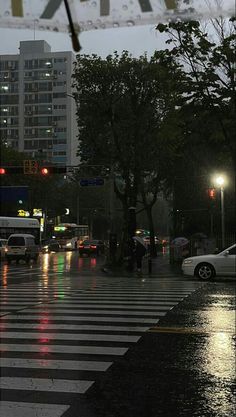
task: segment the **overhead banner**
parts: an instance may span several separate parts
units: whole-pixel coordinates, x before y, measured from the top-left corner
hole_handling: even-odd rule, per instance
[[[151,24],[157,24],[160,22],[166,22],[171,19],[201,19],[210,17],[231,16],[235,14],[235,0],[67,0],[71,12],[72,18],[76,31],[111,28]],[[68,19],[64,0],[0,0],[0,27],[33,29],[38,30],[49,30],[63,32],[68,31]]]

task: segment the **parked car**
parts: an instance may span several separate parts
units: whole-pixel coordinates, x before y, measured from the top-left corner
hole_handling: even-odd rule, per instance
[[[39,255],[39,246],[35,242],[35,236],[28,234],[11,234],[8,239],[6,249],[6,258],[8,263],[11,263],[12,260],[16,260],[17,262],[22,259],[28,264],[32,258],[36,263]]]
[[[50,240],[43,241],[42,244],[41,249],[42,253],[58,252],[61,248],[59,242],[54,239],[50,239]]]
[[[83,242],[79,244],[79,254],[81,255],[86,254],[89,256],[93,254],[99,255],[105,252],[104,251],[105,246],[103,241],[99,240],[84,240]]]
[[[0,239],[0,260],[5,258],[5,248],[6,250],[7,239]]]
[[[189,257],[185,259],[182,264],[182,270],[184,275],[196,276],[200,279],[205,280],[209,280],[219,275],[224,276],[236,276],[236,243],[217,254],[211,254]]]

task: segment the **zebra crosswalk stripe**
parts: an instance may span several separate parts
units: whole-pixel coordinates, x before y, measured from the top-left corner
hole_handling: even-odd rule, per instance
[[[41,282],[16,284],[0,289],[0,301],[3,300],[0,324],[1,351],[2,355],[0,366],[4,371],[0,378],[0,387],[3,393],[0,405],[1,417],[40,417],[61,417],[70,406],[67,402],[68,395],[84,394],[99,376],[109,369],[114,361],[126,354],[133,345],[138,342],[143,334],[170,310],[199,286],[194,283],[182,282],[154,282],[148,278],[144,285],[134,280],[127,283],[127,279],[119,278],[111,283],[107,278],[100,278],[96,288],[91,289],[92,279],[88,278],[77,285],[70,285],[65,281],[59,285],[57,281],[45,284]],[[60,393],[60,404],[46,404],[51,393]],[[40,404],[31,401],[34,392],[40,392]],[[19,401],[19,390],[27,395],[29,402]],[[80,370],[84,378],[77,378]]]
[[[94,361],[80,361],[48,359],[32,359],[10,358],[1,358],[1,367],[27,368],[36,369],[48,369],[69,370],[90,371],[103,372],[107,370],[111,366],[112,362]]]
[[[69,409],[70,405],[48,404],[36,403],[9,401],[0,401],[0,413],[1,417],[53,417],[60,417]]]
[[[90,322],[107,322],[114,323],[112,322],[127,323],[138,323],[153,324],[158,322],[158,318],[155,319],[151,318],[122,317],[102,316],[78,316],[80,315],[75,316],[67,315],[67,316],[63,313],[51,316],[47,313],[44,315],[37,314],[33,315],[32,313],[27,315],[25,314],[20,314],[16,315],[12,314],[8,317],[11,319],[24,320],[28,321],[31,320],[38,320],[43,321],[44,317],[48,320],[52,320],[55,322],[60,321],[67,322],[76,321],[83,322],[81,321]],[[158,312],[158,317],[163,316],[167,313],[164,312]],[[26,313],[26,310],[23,312]],[[157,316],[157,313],[154,315]],[[4,315],[6,316],[6,312]]]
[[[140,336],[118,335],[103,334],[99,334],[71,333],[53,333],[25,332],[19,331],[21,332],[0,332],[0,337],[2,341],[3,338],[12,339],[39,339],[39,335],[41,339],[47,339],[51,341],[56,340],[67,340],[88,341],[95,341],[99,342],[103,341],[114,342],[136,343],[140,338]]]
[[[54,314],[56,313],[73,314],[88,314],[95,315],[93,314],[109,315],[132,316],[152,316],[159,315],[159,312],[164,312],[165,315],[166,311],[171,309],[171,305],[170,308],[161,306],[159,306],[155,309],[153,307],[152,311],[137,311],[138,309],[135,312],[130,309],[129,310],[126,306],[126,310],[112,310],[92,309],[84,310],[79,308],[75,309],[57,308],[51,308],[45,307],[41,309],[35,308],[36,309],[31,308],[27,308],[27,313],[34,313],[49,314],[50,312]]]
[[[110,326],[106,325],[100,326],[102,325],[83,325],[61,324],[53,324],[23,323],[16,322],[16,323],[7,322],[1,323],[0,321],[0,330],[13,329],[13,328],[22,329],[46,330],[69,330],[84,331],[82,330],[89,331],[97,331],[130,332],[144,332],[150,328],[146,326],[120,326],[114,325]]]
[[[28,390],[50,392],[76,393],[84,393],[90,388],[94,381],[72,380],[56,379],[50,380],[51,379],[37,378],[13,377],[0,377],[0,388],[4,389],[19,390]]]
[[[27,352],[48,353],[46,354],[53,353],[74,354],[97,355],[122,356],[128,351],[127,347],[110,347],[102,346],[104,347],[94,346],[88,346],[84,345],[80,346],[78,345],[74,346],[70,345],[49,345],[43,344],[43,346],[31,344],[15,344],[12,343],[8,344],[1,344],[1,350],[9,352]]]

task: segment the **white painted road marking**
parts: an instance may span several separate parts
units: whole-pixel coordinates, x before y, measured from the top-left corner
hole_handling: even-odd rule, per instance
[[[124,322],[137,323],[148,323],[152,324],[158,322],[158,319],[151,319],[128,317],[113,317],[109,316],[107,317],[99,316],[95,317],[91,316],[65,316],[64,313],[59,314],[50,316],[50,313],[45,313],[45,319],[49,320],[58,321],[69,322],[73,321],[104,322]],[[25,320],[39,320],[43,321],[44,317],[44,314],[33,314],[25,315],[26,311],[24,309],[24,314],[20,314],[16,315],[12,314],[8,317],[12,319]],[[163,312],[158,312],[158,316],[163,316],[167,313]],[[157,315],[157,313],[154,314]],[[28,308],[27,311],[28,313]]]
[[[90,388],[94,381],[73,380],[53,379],[33,378],[11,377],[0,377],[0,388],[5,389],[29,390],[40,391],[48,392],[48,391],[52,392],[75,393],[82,393],[86,392],[88,388]]]
[[[68,405],[48,404],[34,403],[20,402],[0,401],[0,416],[3,417],[56,417],[60,417],[68,410],[70,406]]]
[[[4,330],[13,328],[22,329],[32,329],[44,331],[49,330],[74,330],[79,331],[83,330],[102,331],[137,332],[145,332],[150,328],[146,326],[117,326],[115,325],[111,326],[103,325],[105,326],[97,325],[87,325],[65,324],[31,323],[22,323],[0,322],[0,330]]]
[[[87,346],[85,345],[80,346],[76,345],[77,346],[65,345],[48,345],[42,344],[44,345],[22,344],[1,344],[0,349],[3,353],[4,351],[9,352],[35,352],[48,354],[51,353],[65,353],[63,354],[71,353],[75,354],[98,355],[110,355],[121,356],[125,354],[128,350],[128,348],[112,347]]]
[[[54,308],[54,304],[56,308],[65,307],[70,307],[75,308],[75,306],[85,308],[94,308],[94,306],[96,306],[104,308],[122,308],[124,307],[130,309],[138,309],[139,305],[141,310],[147,310],[155,308],[155,305],[159,307],[164,306],[168,308],[178,304],[178,301],[164,301],[148,302],[148,306],[146,302],[141,302],[129,301],[119,302],[111,300],[111,304],[107,304],[103,301],[95,301],[91,303],[92,304],[86,302],[82,302],[79,300],[75,302],[74,301],[66,300],[66,303],[63,299],[63,301],[58,301],[54,303],[53,302],[53,307],[51,304],[47,304],[47,308]]]
[[[152,311],[142,311],[144,310],[137,311],[136,307],[136,311],[132,311],[132,308],[124,310],[106,310],[98,309],[84,310],[79,308],[75,309],[66,309],[62,308],[54,307],[47,309],[47,307],[42,306],[42,308],[41,309],[37,308],[33,309],[31,308],[27,308],[27,313],[43,313],[49,315],[47,314],[53,313],[82,314],[94,314],[112,315],[139,316],[158,316],[160,310],[164,311],[164,315],[165,315],[167,311],[171,309],[166,307],[161,306],[157,308],[153,308]]]
[[[0,332],[0,338],[13,339],[47,339],[51,341],[56,340],[67,340],[90,341],[105,341],[135,343],[140,339],[140,336],[119,335],[101,334],[67,333],[57,333],[25,332]]]
[[[9,358],[1,358],[1,367],[27,368],[40,369],[47,369],[70,370],[96,371],[103,372],[107,370],[112,364],[112,362],[94,361],[84,361],[62,360],[40,359],[31,359]]]

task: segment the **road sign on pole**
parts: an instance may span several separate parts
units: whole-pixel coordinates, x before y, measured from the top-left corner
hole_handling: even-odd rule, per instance
[[[38,164],[36,160],[24,160],[23,163],[24,170],[24,174],[36,174],[38,171]]]
[[[82,178],[84,179],[80,179],[80,185],[81,187],[92,186],[100,186],[104,185],[104,179],[102,178]]]

